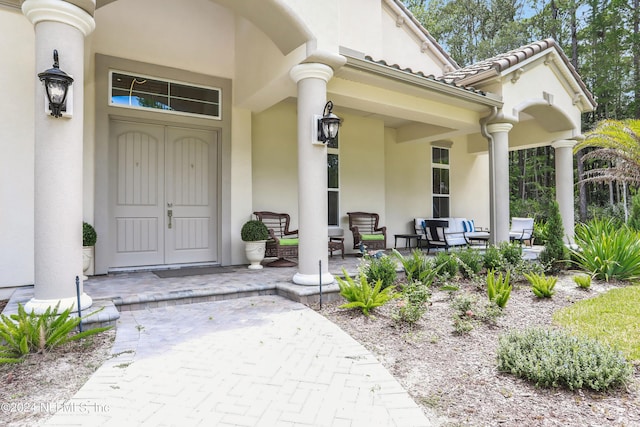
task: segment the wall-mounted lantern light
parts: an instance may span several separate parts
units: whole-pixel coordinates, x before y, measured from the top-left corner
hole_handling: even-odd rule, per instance
[[[339,117],[332,113],[333,105],[332,101],[328,101],[325,105],[323,115],[322,117],[316,116],[315,120],[317,120],[317,140],[319,143],[326,144],[337,137],[340,125],[342,120]]]
[[[73,78],[59,68],[58,55],[57,50],[53,50],[53,56],[54,62],[52,68],[38,74],[39,79],[43,82],[46,90],[47,98],[49,102],[49,108],[53,117],[62,117],[62,108],[65,104],[66,99],[69,87],[73,82]]]

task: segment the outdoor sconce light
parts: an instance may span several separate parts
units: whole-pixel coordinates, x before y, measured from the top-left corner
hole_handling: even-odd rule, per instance
[[[332,113],[333,105],[332,101],[328,101],[325,105],[323,115],[322,117],[316,116],[317,124],[317,140],[319,143],[326,144],[330,141],[336,138],[342,120],[339,117]]]
[[[57,118],[62,116],[62,108],[65,104],[66,99],[69,87],[73,82],[73,78],[63,71],[59,69],[58,54],[57,50],[54,49],[53,54],[54,63],[52,68],[38,74],[39,78],[44,84],[48,101],[52,116]]]

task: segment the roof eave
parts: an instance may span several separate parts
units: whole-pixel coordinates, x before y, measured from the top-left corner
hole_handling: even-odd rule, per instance
[[[347,62],[345,66],[362,71],[392,79],[396,81],[436,92],[462,100],[479,104],[489,107],[502,107],[503,102],[497,95],[490,93],[481,94],[466,88],[457,86],[414,74],[385,65],[377,63],[341,52],[341,54],[347,58]]]

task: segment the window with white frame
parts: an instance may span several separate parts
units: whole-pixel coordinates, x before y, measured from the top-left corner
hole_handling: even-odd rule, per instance
[[[339,213],[339,161],[338,136],[327,144],[327,151],[328,191],[328,226],[339,226],[340,222]]]
[[[450,216],[450,173],[449,148],[432,147],[432,188],[433,218],[445,218]]]
[[[129,74],[124,72],[110,71],[110,105],[120,107],[143,109],[152,109],[158,111],[200,116],[217,119],[221,119],[221,90],[217,88],[194,85],[175,81],[165,80],[147,76]]]

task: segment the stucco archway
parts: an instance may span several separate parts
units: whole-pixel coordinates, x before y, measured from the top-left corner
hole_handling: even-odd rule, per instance
[[[258,27],[268,36],[284,55],[286,55],[302,44],[314,39],[314,36],[308,27],[290,7],[280,0],[262,0],[258,2],[250,0],[210,0],[225,7],[248,20]],[[118,0],[96,0],[96,9],[105,6]]]

